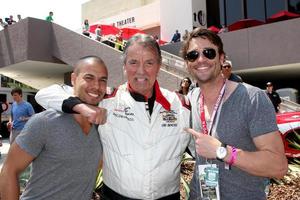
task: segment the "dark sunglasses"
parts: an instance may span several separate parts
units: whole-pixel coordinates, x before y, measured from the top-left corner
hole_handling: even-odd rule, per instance
[[[223,66],[222,67],[222,68],[227,69],[231,68],[231,66],[229,65],[225,65]]]
[[[212,60],[213,59],[216,57],[216,50],[212,48],[207,48],[202,50],[202,55],[208,59]],[[193,62],[200,56],[200,52],[196,50],[191,50],[193,51],[188,52],[185,57],[189,62]]]

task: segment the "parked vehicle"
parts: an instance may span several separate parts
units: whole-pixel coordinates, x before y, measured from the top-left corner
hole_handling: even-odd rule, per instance
[[[277,116],[277,124],[283,140],[285,151],[286,156],[289,158],[300,158],[300,112],[289,112],[285,113],[279,114]]]
[[[293,88],[280,88],[282,89],[277,89],[276,91],[279,95],[282,98],[293,102],[298,103],[298,99],[299,95],[298,90]]]

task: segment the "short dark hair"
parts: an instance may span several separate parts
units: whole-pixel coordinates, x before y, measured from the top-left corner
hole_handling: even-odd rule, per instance
[[[22,89],[20,88],[14,88],[13,90],[12,88],[11,95],[12,95],[16,93],[17,93],[22,96]]]
[[[81,58],[75,63],[73,72],[78,75],[80,71],[82,64],[85,60],[90,60],[90,59],[102,66],[106,68],[107,68],[104,62],[100,57],[92,55],[88,55],[90,56],[85,56]]]
[[[195,29],[188,34],[187,33],[187,37],[183,42],[182,47],[180,53],[183,59],[186,60],[186,56],[190,43],[190,41],[194,38],[201,37],[199,38],[207,39],[212,43],[218,47],[218,52],[220,55],[222,54],[226,55],[225,54],[223,47],[223,43],[220,37],[215,33],[209,30],[205,29],[199,27]]]
[[[180,86],[182,84],[184,80],[187,80],[190,86],[192,83],[192,82],[190,78],[188,77],[184,77],[181,81]]]
[[[181,94],[183,94],[183,89],[182,84],[184,80],[188,80],[187,81],[189,85],[188,88],[189,90],[189,88],[192,84],[192,82],[190,78],[189,77],[185,77],[182,79],[181,80],[179,88],[179,91],[177,91]]]

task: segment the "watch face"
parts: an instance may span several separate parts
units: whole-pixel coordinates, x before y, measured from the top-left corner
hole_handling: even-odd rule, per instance
[[[218,147],[217,151],[216,152],[217,158],[220,159],[224,159],[226,157],[227,153],[227,149],[224,147]]]

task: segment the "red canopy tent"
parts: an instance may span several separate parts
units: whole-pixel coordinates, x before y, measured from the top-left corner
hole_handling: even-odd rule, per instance
[[[115,34],[119,33],[120,29],[112,25],[103,25],[102,23],[101,28],[102,35],[109,35],[113,34],[111,35],[117,35]]]
[[[286,20],[294,18],[300,17],[300,15],[295,13],[290,12],[285,10],[281,11],[271,16],[267,19],[267,23],[272,23],[274,22]]]
[[[95,33],[95,29],[97,28],[98,24],[94,24],[96,25],[92,25],[91,24],[90,29],[89,31],[92,33]]]
[[[119,29],[123,31],[122,35],[123,39],[127,40],[132,36],[137,33],[145,33],[141,30],[136,28],[130,27],[126,27]]]
[[[100,24],[101,30],[102,35],[115,35],[120,32],[118,31],[121,30],[116,27],[112,25],[106,25],[102,24],[101,26]],[[90,26],[90,31],[91,33],[95,33],[95,29],[97,28],[98,24],[97,24]]]
[[[220,29],[218,27],[214,26],[211,26],[207,28],[209,30],[216,33],[219,33]]]
[[[265,24],[264,22],[254,19],[243,19],[241,20],[240,20],[228,26],[228,31],[232,31],[241,29],[251,27],[260,25]]]
[[[285,151],[286,156],[289,157],[296,157],[300,158],[300,150],[296,148],[293,146],[291,146],[288,140],[289,138],[290,140],[294,133],[295,134],[300,132],[300,112],[285,112],[287,113],[277,114],[276,119],[277,117],[277,124],[283,140]]]

